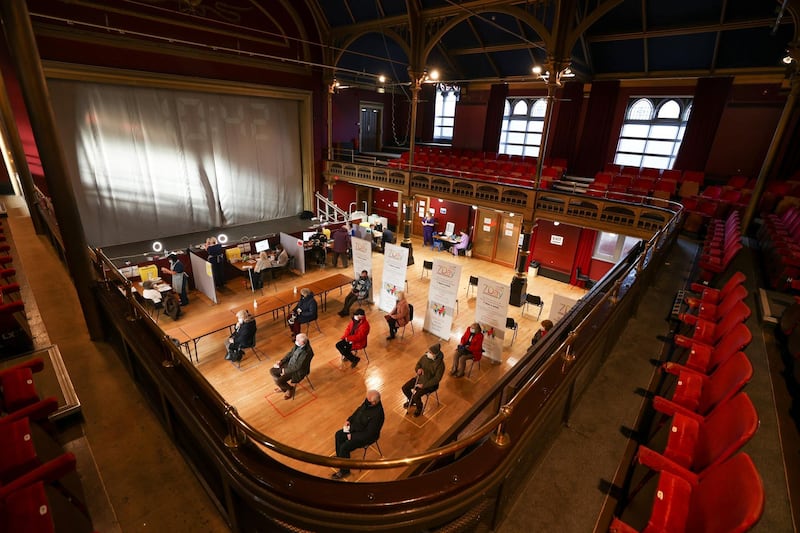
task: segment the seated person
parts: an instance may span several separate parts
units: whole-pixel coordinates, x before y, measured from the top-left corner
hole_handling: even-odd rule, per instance
[[[460,238],[459,242],[455,244],[452,248],[452,252],[455,256],[459,255],[459,250],[466,250],[468,246],[469,242],[469,237],[465,231],[460,231]]]
[[[271,261],[272,267],[271,272],[274,280],[276,276],[276,274],[279,270],[287,265],[289,260],[289,256],[283,245],[277,244],[275,251],[276,253],[275,257]]]
[[[415,367],[415,376],[413,377],[402,386],[402,390],[407,399],[403,407],[415,406],[414,416],[417,417],[421,415],[422,411],[422,396],[433,392],[437,390],[445,368],[443,359],[443,355],[440,349],[440,344],[437,343],[431,346],[427,352],[420,358]]]
[[[326,261],[326,247],[327,237],[319,230],[312,235],[309,240],[311,244],[311,254],[317,265],[324,265]]]
[[[366,318],[365,313],[363,309],[357,309],[354,314],[351,321],[346,328],[341,340],[337,342],[336,347],[342,356],[343,360],[347,360],[351,362],[351,368],[355,368],[359,362],[361,358],[354,355],[353,351],[365,348],[367,344],[368,335],[370,331],[370,325]]]
[[[349,315],[351,306],[359,299],[368,299],[371,295],[371,282],[368,271],[363,270],[359,278],[355,280],[351,283],[352,289],[345,299],[343,307],[338,314],[342,317]]]
[[[336,457],[348,458],[353,450],[367,446],[377,441],[384,423],[385,416],[379,392],[375,390],[369,390],[362,405],[357,408],[344,424],[342,429],[338,430],[335,435]],[[332,479],[342,479],[350,475],[350,469],[343,468],[331,475]]]
[[[385,246],[386,243],[392,244],[396,244],[396,237],[394,233],[388,228],[384,229],[386,230],[383,230],[382,242]]]
[[[144,298],[153,302],[154,306],[158,307],[162,301],[162,297],[160,291],[157,290],[153,281],[151,280],[146,280],[142,282],[142,295]]]
[[[305,287],[300,289],[300,298],[297,305],[292,311],[287,321],[291,330],[293,338],[300,333],[301,325],[312,321],[317,320],[318,314],[317,303],[313,293],[310,289]]]
[[[536,344],[540,339],[547,335],[551,328],[552,329],[554,325],[552,321],[545,319],[540,324],[540,328],[534,335],[531,342],[532,345]]]
[[[240,310],[236,315],[238,321],[233,332],[225,342],[226,352],[225,359],[234,362],[240,362],[244,354],[243,348],[255,346],[255,341],[256,327],[255,318],[246,310]]]
[[[294,340],[294,345],[284,357],[270,369],[270,373],[276,385],[275,392],[284,392],[284,398],[288,400],[294,396],[295,389],[295,385],[304,379],[310,370],[310,364],[314,354],[307,336],[302,333],[298,333]]]
[[[272,262],[266,251],[261,251],[253,269],[252,281],[255,289],[259,289],[263,288],[264,282],[264,276],[272,269]]]
[[[460,343],[457,347],[450,375],[457,377],[463,377],[466,364],[469,360],[479,361],[482,357],[483,349],[482,351],[483,335],[480,324],[476,322],[471,325],[462,336]]]
[[[409,321],[409,317],[410,313],[408,301],[406,299],[404,291],[398,291],[396,295],[397,299],[396,304],[390,313],[384,316],[389,326],[390,334],[386,339],[390,340],[394,339],[399,328],[405,326]]]

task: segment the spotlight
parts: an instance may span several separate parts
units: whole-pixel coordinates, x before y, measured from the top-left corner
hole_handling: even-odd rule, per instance
[[[542,70],[541,66],[535,65],[532,69],[532,71],[533,73],[538,75],[541,74]]]
[[[225,234],[219,234],[217,238],[217,239],[220,244],[224,244],[228,242],[228,236]]]
[[[477,210],[478,208],[478,206],[476,205],[472,205],[472,207],[471,205],[472,209]]]
[[[384,83],[386,82],[386,78],[383,74],[379,75],[378,80],[380,83]]]
[[[162,243],[158,241],[154,241],[152,244],[152,250],[157,253],[159,253],[164,249]]]
[[[560,225],[560,222],[556,221],[555,222],[554,220],[553,225],[556,226]]]
[[[437,69],[433,69],[429,74],[429,79],[435,81],[439,79],[439,73]]]
[[[787,55],[786,56],[782,58],[782,62],[787,65],[791,64],[793,61],[793,59],[791,55],[787,53]]]

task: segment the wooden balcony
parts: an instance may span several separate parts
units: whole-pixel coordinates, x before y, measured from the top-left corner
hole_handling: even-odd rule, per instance
[[[596,197],[574,192],[550,190],[538,190],[530,187],[480,179],[469,173],[459,173],[455,175],[441,175],[429,173],[430,169],[408,171],[384,166],[352,162],[326,161],[324,173],[326,179],[334,179],[371,187],[381,187],[399,191],[407,195],[433,196],[451,201],[521,214],[526,220],[531,221],[541,218],[594,229],[648,239],[667,225],[670,220],[681,212],[680,204],[660,199],[631,195],[619,195],[615,198]]]

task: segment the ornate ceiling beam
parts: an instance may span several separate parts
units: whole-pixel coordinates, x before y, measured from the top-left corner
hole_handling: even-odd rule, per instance
[[[772,19],[755,19],[715,24],[709,24],[660,29],[651,29],[646,31],[608,34],[587,36],[588,43],[604,42],[674,36],[678,36],[745,29],[760,28],[769,28],[776,22]],[[781,24],[791,24],[792,20],[786,16],[781,20]]]

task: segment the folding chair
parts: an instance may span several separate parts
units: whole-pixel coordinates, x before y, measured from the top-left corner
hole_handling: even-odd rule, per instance
[[[702,320],[697,320],[691,337],[677,334],[674,338],[675,345],[686,348],[699,344],[714,345],[720,341],[723,337],[729,333],[739,324],[743,323],[749,318],[751,311],[749,307],[740,300],[733,307],[729,313],[723,317],[717,322]]]
[[[424,399],[423,400],[423,405],[421,413],[424,413],[427,407],[428,401],[431,395],[435,395],[437,402],[437,407],[440,406],[439,396],[438,395],[438,391],[439,385],[437,384],[434,389],[424,394],[423,395]]]
[[[724,299],[725,295],[734,289],[737,285],[741,285],[747,278],[743,273],[736,271],[720,289],[713,288],[700,283],[692,283],[689,289],[693,292],[700,293],[698,297],[692,297],[685,299],[690,308],[696,307],[703,303],[717,304],[720,300]]]
[[[420,279],[424,276],[426,271],[432,271],[433,267],[433,261],[425,261],[424,259],[423,263]]]
[[[673,363],[669,363],[663,366],[663,370],[677,377],[677,383],[674,391],[669,401],[693,412],[704,415],[710,412],[713,408],[727,400],[740,391],[751,378],[753,373],[752,365],[746,355],[742,352],[737,352],[720,364],[712,374],[706,375],[684,366]],[[655,397],[654,402],[662,403],[667,401],[660,397]]]
[[[732,291],[728,292],[724,298],[719,304],[703,303],[696,307],[697,314],[683,313],[678,314],[678,320],[689,325],[695,325],[699,319],[710,321],[719,321],[729,313],[731,312],[738,302],[742,301],[747,297],[748,293],[747,289],[742,285],[737,285]]]
[[[530,294],[526,294],[526,299],[523,306],[522,312],[522,316],[524,316],[525,310],[530,304],[534,306],[539,307],[538,315],[537,316],[537,321],[540,317],[543,309],[544,304],[540,296]]]
[[[403,330],[401,335],[401,339],[404,338],[405,331],[407,326],[410,324],[412,328],[412,336],[413,336],[415,332],[413,323],[414,315],[414,306],[411,304],[408,305],[409,309],[409,318],[407,323],[403,326]]]
[[[513,334],[511,344],[512,347],[516,338],[518,330],[518,324],[513,318],[509,317],[507,317],[506,324],[505,328],[513,330]]]
[[[253,337],[253,344],[248,346],[242,345],[238,347],[241,350],[251,349],[253,353],[256,357],[259,362],[262,362],[261,355],[264,355],[260,351],[256,346],[257,341],[255,335]],[[236,362],[236,367],[241,370],[241,363],[243,358]]]
[[[469,278],[469,282],[466,291],[466,296],[469,300],[470,290],[477,287],[478,285],[478,277],[476,276],[470,276]]]
[[[374,442],[366,445],[363,448],[364,451],[362,459],[366,458],[367,451],[374,445],[380,457],[384,457],[381,449],[379,445],[379,439],[377,439]]]
[[[710,373],[719,365],[735,353],[744,349],[752,341],[752,334],[745,324],[739,322],[733,329],[720,339],[718,343],[713,346],[701,343],[691,343],[688,357],[685,364],[689,368],[698,372],[706,374]],[[666,363],[666,367],[675,363]]]
[[[744,453],[740,453],[727,461],[710,469],[702,479],[690,472],[689,481],[666,470],[661,472],[649,521],[644,530],[648,532],[668,531],[740,532],[749,530],[761,517],[764,507],[764,489],[762,480],[750,457]],[[633,533],[635,529],[615,517],[609,529],[613,533]]]

